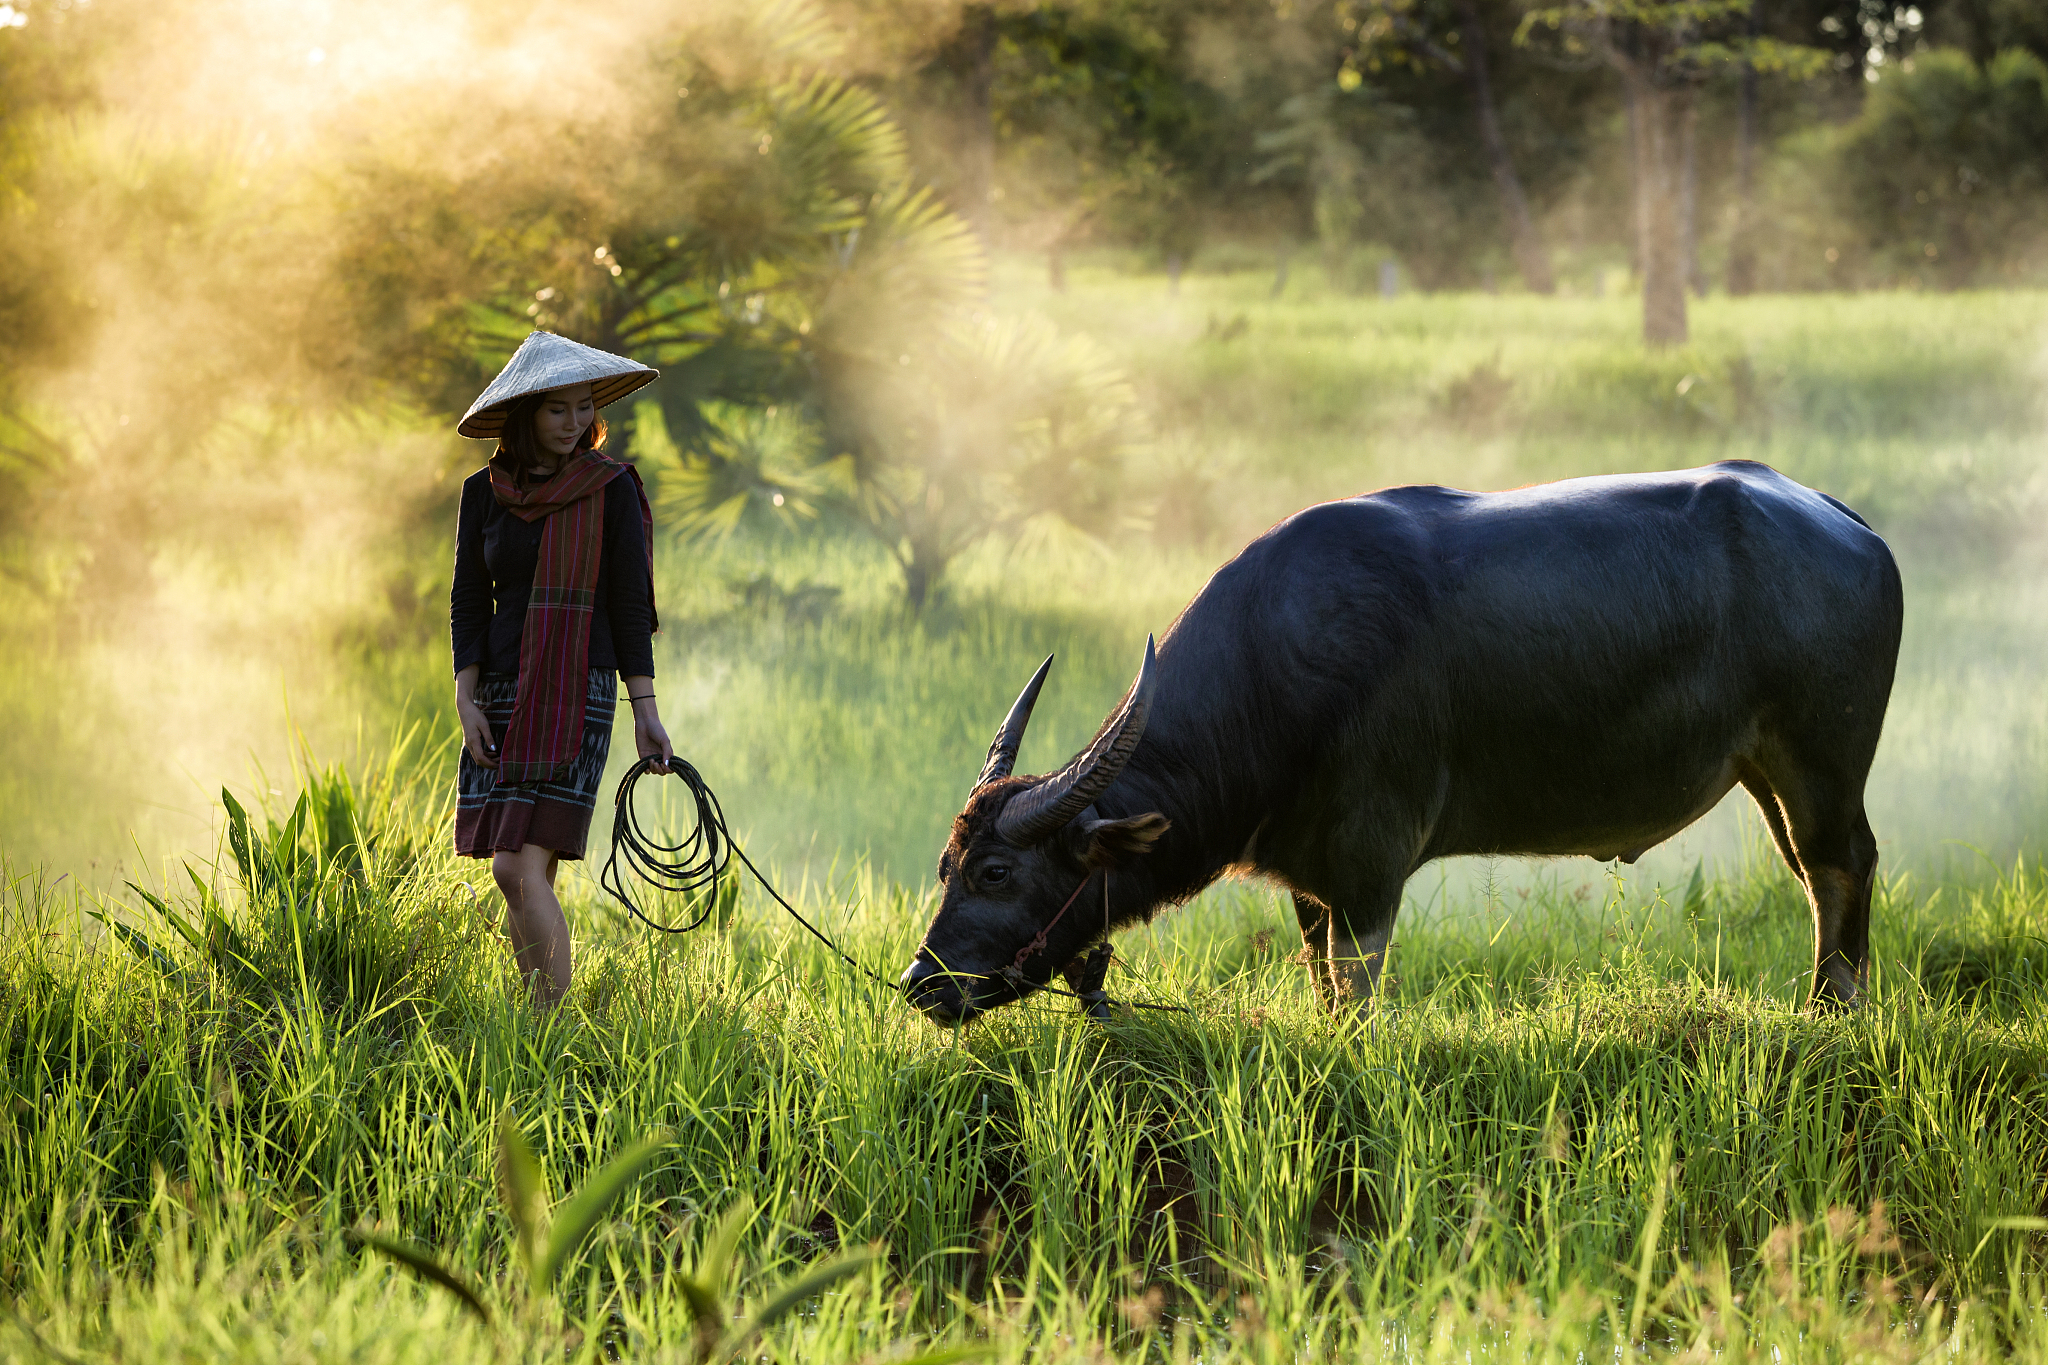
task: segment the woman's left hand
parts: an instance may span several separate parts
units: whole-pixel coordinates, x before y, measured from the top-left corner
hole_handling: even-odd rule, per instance
[[[659,716],[656,702],[651,698],[633,704],[635,739],[637,756],[643,759],[654,758],[659,759],[648,770],[662,775],[670,772],[669,760],[674,756],[672,744]]]

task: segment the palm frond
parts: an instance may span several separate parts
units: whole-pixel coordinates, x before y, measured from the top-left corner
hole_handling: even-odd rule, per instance
[[[701,408],[705,426],[684,448],[676,446],[648,404],[654,423],[636,434],[636,453],[653,478],[656,521],[688,538],[724,538],[748,523],[763,529],[788,530],[817,519],[828,504],[851,490],[848,461],[822,459],[817,427],[795,410],[774,407],[758,409],[710,402]]]
[[[877,97],[861,87],[821,73],[805,79],[789,79],[771,90],[768,99],[781,166],[819,189],[850,200],[856,213],[875,192],[904,183],[910,175],[906,136]]]

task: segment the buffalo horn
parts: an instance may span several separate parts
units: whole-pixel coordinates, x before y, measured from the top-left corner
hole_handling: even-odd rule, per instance
[[[1023,737],[1038,697],[1053,661],[1053,655],[1048,655],[1013,704],[989,749],[984,767],[975,784],[976,788],[1010,775],[1015,763]]]
[[[997,834],[1014,847],[1028,847],[1044,840],[1084,810],[1116,780],[1143,735],[1156,684],[1156,646],[1149,636],[1139,675],[1116,716],[1103,729],[1085,753],[1057,773],[1017,795],[1005,806],[997,820]]]

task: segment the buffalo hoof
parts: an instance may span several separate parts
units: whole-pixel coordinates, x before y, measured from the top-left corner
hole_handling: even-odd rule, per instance
[[[1830,982],[1824,985],[1817,985],[1808,998],[1807,1007],[1809,1011],[1818,1014],[1846,1014],[1859,1010],[1863,1005],[1865,997],[1863,990],[1852,988],[1845,991],[1834,983]]]
[[[1844,1012],[1860,1008],[1865,995],[1864,985],[1868,969],[1856,970],[1839,956],[1826,961],[1816,969],[1807,1008],[1817,1013]]]

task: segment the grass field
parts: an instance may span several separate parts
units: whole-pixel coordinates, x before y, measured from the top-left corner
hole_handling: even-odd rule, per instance
[[[2048,1358],[2042,1245],[2048,1186],[2048,879],[2034,863],[1972,889],[1891,881],[1880,896],[1871,1002],[1844,1019],[1794,1009],[1810,950],[1795,887],[1767,861],[1652,901],[1539,887],[1471,917],[1428,920],[1399,939],[1386,1009],[1334,1022],[1314,1010],[1274,896],[1233,888],[1125,938],[1120,995],[1189,1007],[1090,1027],[1060,1008],[1017,1008],[957,1034],[930,1027],[841,967],[750,892],[726,932],[662,941],[625,927],[597,901],[577,903],[579,985],[553,1019],[518,1007],[502,954],[441,842],[446,803],[404,781],[348,785],[316,778],[296,840],[254,830],[243,866],[164,895],[191,938],[144,904],[123,942],[91,943],[69,922],[78,905],[25,876],[11,882],[0,987],[10,1086],[0,1250],[17,1319],[0,1336],[9,1358],[308,1359],[692,1358],[689,1275],[712,1217],[744,1198],[758,1207],[722,1312],[765,1300],[795,1267],[839,1247],[877,1245],[886,1256],[771,1331],[758,1348],[778,1360],[899,1359],[935,1342],[978,1346],[1006,1359],[1578,1359],[1609,1352],[1767,1358]],[[646,1135],[661,1148],[547,1294],[529,1294],[498,1193],[496,1124],[515,1114],[559,1192]],[[901,963],[919,933],[922,895],[854,868],[801,900],[868,963]],[[492,1326],[347,1239],[367,1224],[431,1245],[480,1284]]]
[[[747,1345],[778,1360],[904,1360],[951,1344],[1008,1359],[1590,1359],[1597,1356],[2048,1359],[2048,876],[2033,859],[2048,830],[2044,299],[2027,295],[1714,300],[1697,305],[1692,348],[1644,354],[1627,300],[1324,297],[1304,272],[1277,301],[1254,275],[1162,279],[1077,265],[1062,296],[1005,271],[997,304],[1040,310],[1115,347],[1140,383],[1156,438],[1132,473],[1156,527],[1103,546],[1053,536],[978,551],[913,618],[878,550],[851,537],[662,550],[661,694],[672,733],[718,789],[741,835],[864,960],[894,976],[923,928],[931,860],[1004,706],[1044,652],[1060,656],[1022,762],[1043,769],[1078,747],[1129,680],[1140,648],[1238,543],[1304,502],[1412,479],[1492,488],[1574,473],[1760,457],[1851,502],[1892,540],[1909,588],[1908,641],[1870,803],[1885,855],[1870,1003],[1845,1019],[1800,1012],[1811,930],[1795,888],[1734,804],[1625,875],[1587,862],[1464,864],[1410,886],[1383,1011],[1333,1022],[1314,1010],[1281,897],[1232,884],[1121,939],[1120,996],[1190,1007],[1088,1027],[1058,1007],[1013,1009],[957,1034],[933,1029],[838,967],[749,887],[727,931],[662,941],[622,924],[583,874],[569,878],[579,981],[562,1013],[542,1020],[517,1003],[477,867],[448,855],[446,669],[433,626],[390,585],[416,577],[430,602],[443,550],[365,573],[391,601],[264,644],[265,595],[237,595],[232,667],[125,641],[68,653],[16,620],[0,675],[6,877],[0,960],[8,1135],[0,1161],[0,1351],[9,1359],[693,1359],[695,1311],[723,1321],[814,1259],[877,1243],[884,1254]],[[500,1121],[513,1114],[559,1196],[644,1135],[662,1145],[547,1292],[530,1292],[497,1178]],[[480,1285],[492,1325],[349,1238],[371,1224],[426,1244]],[[214,719],[159,753],[110,660],[144,671],[175,656],[180,709]],[[718,1214],[751,1199],[738,1268],[706,1295],[686,1285]],[[348,756],[351,776],[289,759],[282,715],[257,704],[271,669],[317,754]],[[136,852],[95,843],[167,790],[178,813]],[[212,795],[224,777],[257,814],[237,856]],[[178,585],[203,605],[210,579],[189,567]]]

